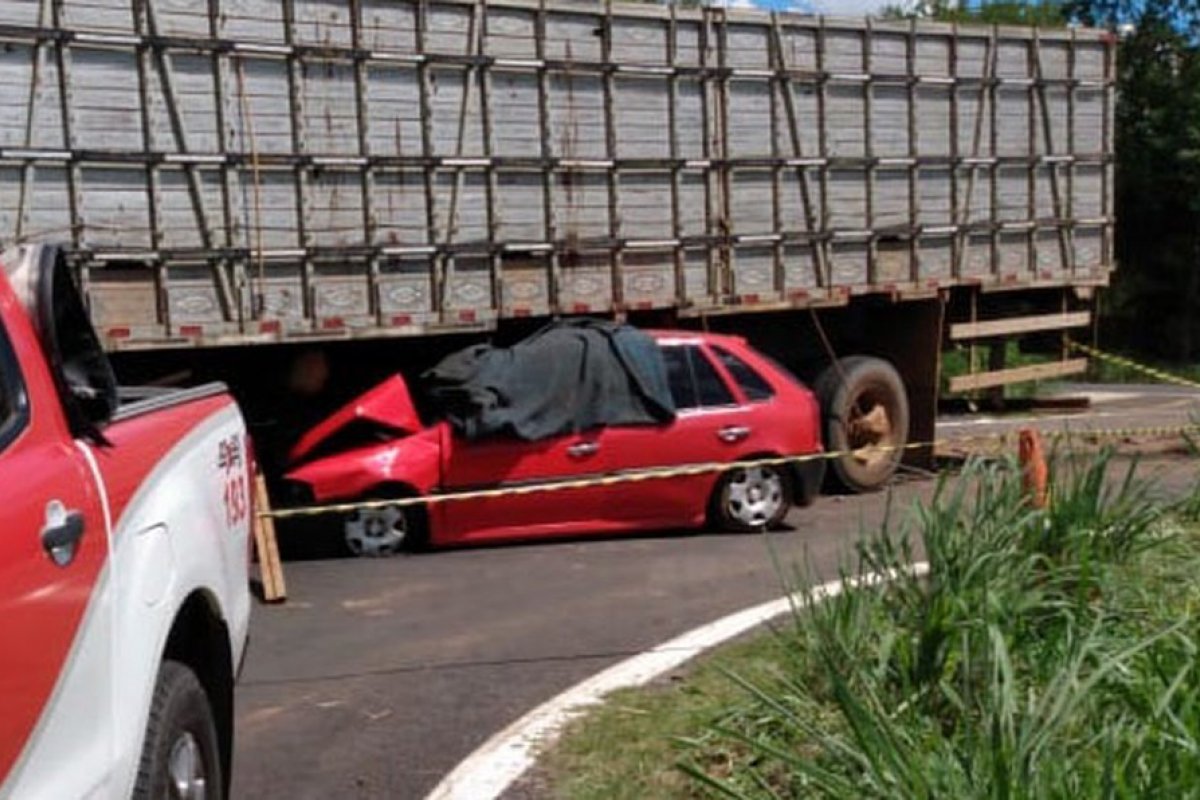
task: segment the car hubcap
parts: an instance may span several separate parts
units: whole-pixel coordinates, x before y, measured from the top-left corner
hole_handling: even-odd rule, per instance
[[[345,524],[345,535],[348,546],[355,554],[369,556],[385,556],[394,554],[400,550],[407,535],[406,519],[402,509],[394,505],[381,508],[356,511],[349,516]]]
[[[763,527],[770,523],[784,503],[782,480],[776,471],[759,467],[735,470],[730,477],[727,500],[727,509],[730,517],[747,526],[754,527]]]
[[[169,765],[171,797],[177,800],[203,800],[206,796],[206,779],[204,759],[196,738],[189,732],[184,732],[172,746],[169,758]]]

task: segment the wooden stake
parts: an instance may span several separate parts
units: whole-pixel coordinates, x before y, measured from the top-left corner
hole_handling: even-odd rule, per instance
[[[256,514],[254,522],[255,551],[259,565],[264,601],[270,603],[286,601],[286,587],[278,550],[274,521],[271,516],[260,516]],[[255,507],[258,512],[270,512],[270,502],[264,478],[260,472],[255,477]]]

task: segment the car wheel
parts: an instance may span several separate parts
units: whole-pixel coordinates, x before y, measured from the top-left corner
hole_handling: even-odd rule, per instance
[[[759,531],[777,526],[783,519],[789,509],[789,482],[783,469],[772,466],[748,466],[733,468],[724,473],[716,488],[714,496],[713,519],[721,528],[739,531]]]
[[[831,459],[829,473],[833,488],[859,493],[878,490],[891,479],[901,459],[908,435],[909,407],[903,380],[893,366],[882,359],[860,356],[843,358],[821,374],[815,387],[821,406],[826,449],[831,452],[845,452],[841,457]]]
[[[155,688],[133,797],[137,800],[220,800],[224,788],[215,722],[208,697],[194,672],[187,665],[167,659],[160,667]]]
[[[355,555],[370,557],[383,557],[395,555],[404,550],[418,550],[423,543],[424,531],[423,516],[419,507],[410,505],[385,505],[350,512],[344,519],[343,530],[346,544]],[[378,497],[374,499],[389,499],[386,497]]]

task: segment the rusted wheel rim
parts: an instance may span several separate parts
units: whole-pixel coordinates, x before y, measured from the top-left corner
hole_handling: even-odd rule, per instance
[[[894,458],[895,432],[891,414],[887,403],[873,391],[867,390],[857,397],[851,407],[850,417],[846,426],[847,444],[857,460],[867,466],[872,467]]]

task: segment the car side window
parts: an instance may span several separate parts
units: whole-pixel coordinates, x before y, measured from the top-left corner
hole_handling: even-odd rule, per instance
[[[736,402],[734,397],[716,369],[697,345],[666,345],[660,347],[666,367],[669,387],[677,410],[685,410],[700,407],[732,405]]]
[[[683,410],[697,407],[699,405],[696,395],[695,384],[692,377],[687,355],[683,347],[679,346],[664,346],[660,348],[666,368],[668,384],[676,409]]]
[[[697,388],[700,406],[714,406],[733,405],[736,401],[729,389],[714,366],[698,347],[691,346],[687,348]]]
[[[775,391],[760,374],[744,361],[733,353],[718,346],[712,346],[712,350],[743,392],[748,400],[752,402],[768,400],[775,395]]]

